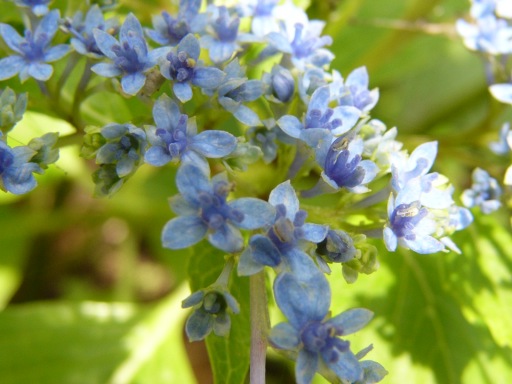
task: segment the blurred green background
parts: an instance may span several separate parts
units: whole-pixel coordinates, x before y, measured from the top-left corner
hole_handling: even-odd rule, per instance
[[[95,165],[80,158],[78,145],[63,149],[60,161],[38,180],[40,186],[24,198],[0,194],[0,384],[35,383],[208,383],[213,379],[203,343],[185,343],[182,328],[187,312],[179,307],[188,293],[187,275],[193,276],[193,290],[213,281],[222,264],[222,255],[163,250],[160,243],[161,228],[172,215],[166,199],[176,193],[173,170],[142,167],[120,192],[108,199],[92,198],[94,187],[90,177]],[[507,384],[512,382],[512,240],[509,209],[482,218],[475,209],[475,223],[453,238],[463,252],[425,256],[405,252],[389,253],[380,245],[380,270],[348,286],[336,268],[330,278],[333,289],[333,313],[361,305],[376,313],[370,325],[350,338],[354,351],[373,343],[374,349],[369,356],[390,371],[383,383],[472,383]],[[369,70],[371,87],[380,88],[380,101],[371,116],[399,129],[399,139],[409,151],[422,142],[438,139],[440,148],[435,170],[448,175],[459,193],[470,185],[470,172],[476,165],[488,170],[500,180],[508,163],[487,151],[487,142],[496,140],[501,123],[512,118],[510,109],[492,100],[487,90],[482,58],[466,50],[454,29],[455,20],[468,14],[468,0],[331,0],[305,2],[310,17],[327,20],[326,34],[333,36],[336,58],[332,66],[344,75],[364,64]],[[207,347],[218,356],[212,370],[219,383],[242,383],[247,367],[247,313],[234,319],[231,342],[212,337]],[[30,80],[21,86],[16,78],[5,83],[14,89],[35,92],[28,102],[30,111],[11,135],[13,146],[48,131],[72,132],[72,128],[57,116],[48,117],[39,113],[46,109]],[[136,99],[126,100],[110,94],[92,98],[81,111],[94,124],[134,121],[150,115],[151,108]],[[176,8],[170,1],[129,1],[121,1],[121,13],[133,12],[149,27],[152,14]],[[269,350],[268,382],[291,382],[290,364]],[[1,2],[0,21],[19,23],[19,16],[11,2]],[[237,278],[233,283],[237,297],[247,296],[247,281]],[[54,1],[54,5],[62,10],[71,9],[81,2]],[[211,275],[199,277],[198,270],[210,265]]]

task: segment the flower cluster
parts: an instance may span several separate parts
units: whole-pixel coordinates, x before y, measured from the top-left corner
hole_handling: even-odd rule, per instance
[[[162,246],[172,250],[210,246],[226,254],[224,269],[216,282],[193,293],[181,305],[192,310],[185,327],[189,340],[201,340],[211,333],[228,336],[232,316],[241,310],[230,290],[229,277],[232,271],[247,277],[272,268],[272,291],[284,320],[268,331],[270,345],[296,360],[295,372],[298,383],[310,383],[317,372],[343,382],[367,383],[380,381],[387,373],[379,363],[363,359],[371,347],[353,353],[347,336],[365,327],[374,314],[365,308],[352,308],[331,317],[331,289],[325,274],[331,273],[330,264],[340,264],[346,281],[353,284],[359,273],[371,274],[378,268],[377,249],[370,237],[383,238],[386,249],[392,252],[399,246],[424,254],[458,249],[448,236],[472,223],[469,210],[456,205],[452,197],[454,189],[446,177],[432,170],[437,153],[437,142],[421,144],[409,155],[397,139],[397,128],[388,128],[370,115],[379,99],[379,89],[371,89],[367,68],[356,68],[345,77],[329,67],[335,55],[327,48],[333,39],[322,34],[325,22],[309,19],[306,13],[290,1],[246,0],[231,8],[211,0],[203,8],[201,0],[182,0],[176,14],[165,11],[153,18],[152,28],[145,28],[132,12],[121,23],[104,17],[105,6],[85,7],[65,20],[45,2],[16,1],[22,7],[31,9],[31,22],[22,36],[10,25],[0,23],[0,34],[12,54],[0,60],[0,81],[19,75],[21,82],[34,78],[44,96],[56,96],[80,59],[84,63],[69,113],[57,102],[57,113],[75,125],[78,134],[84,134],[81,156],[94,160],[98,168],[93,175],[97,195],[110,196],[119,190],[143,165],[175,167],[177,194],[169,200],[173,213],[161,232]],[[32,140],[27,146],[9,147],[5,137],[22,115],[27,100],[6,89],[0,96],[0,188],[18,195],[29,191],[37,185],[33,176],[57,159],[57,136],[51,133]],[[512,27],[497,16],[510,17],[510,9],[497,1],[474,1],[472,12],[476,24],[460,20],[458,28],[470,48],[490,54],[509,54]],[[81,104],[93,93],[107,90],[150,106],[146,114],[130,122],[111,122],[101,127],[81,124]],[[488,211],[495,207],[498,190],[491,178],[477,174],[472,191],[464,193],[467,206],[478,205]],[[70,52],[71,56],[64,69],[50,65]],[[326,208],[317,202],[328,193],[336,205]],[[367,219],[358,227],[350,215]],[[266,172],[265,180],[257,179],[260,168]],[[51,45],[54,37],[65,44]]]

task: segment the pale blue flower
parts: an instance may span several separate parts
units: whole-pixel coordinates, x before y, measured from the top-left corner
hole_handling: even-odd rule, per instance
[[[146,29],[147,35],[154,41],[163,46],[175,46],[187,35],[192,32],[193,32],[192,27],[194,19],[198,14],[201,4],[201,0],[180,0],[179,12],[176,17],[171,16],[168,12],[164,11],[160,15],[156,15],[152,18],[154,30]]]
[[[151,165],[160,166],[172,161],[177,162],[184,159],[195,163],[199,166],[208,167],[205,158],[220,158],[229,155],[236,147],[237,141],[235,137],[227,132],[215,130],[209,130],[198,133],[195,119],[191,119],[185,114],[181,114],[178,106],[167,95],[162,95],[155,103],[153,109],[153,117],[157,127],[151,126],[146,127],[147,137],[150,147],[145,154],[145,161]]]
[[[14,28],[7,24],[0,23],[0,34],[8,47],[16,53],[0,60],[0,80],[6,80],[18,74],[21,82],[26,81],[30,76],[40,81],[46,81],[53,75],[53,68],[49,63],[59,60],[67,54],[70,49],[69,45],[62,44],[51,47],[50,43],[58,29],[59,11],[55,10],[46,14],[41,20],[34,32],[30,30],[25,30],[25,34],[22,38]]]
[[[6,192],[10,192],[17,195],[24,194],[34,189],[37,184],[35,179],[32,173],[42,173],[42,169],[35,163],[31,162],[32,157],[38,153],[27,146],[20,146],[12,148],[5,143],[3,136],[0,131],[0,189]]]
[[[496,179],[492,178],[484,169],[476,168],[472,174],[472,185],[470,189],[466,189],[461,196],[462,203],[469,208],[478,206],[483,214],[488,214],[498,209],[501,205],[500,198],[502,191]]]
[[[226,174],[218,174],[210,180],[209,175],[209,170],[191,163],[183,163],[177,172],[176,183],[180,194],[171,199],[171,207],[179,216],[169,221],[165,226],[162,233],[162,242],[165,248],[176,249],[186,248],[195,244],[206,236],[213,246],[229,253],[240,252],[243,247],[243,239],[240,229],[255,229],[270,225],[275,214],[274,210],[267,202],[254,198],[241,198],[227,202],[227,197],[233,186],[227,179]]]
[[[378,89],[368,90],[369,82],[369,76],[366,67],[359,67],[350,73],[345,80],[342,86],[338,90],[338,101],[339,105],[353,106],[366,113],[370,111],[377,103],[379,98],[379,93]]]
[[[77,11],[73,18],[65,21],[64,28],[73,36],[71,39],[71,44],[78,53],[96,58],[104,57],[104,55],[97,45],[93,32],[95,28],[111,34],[117,30],[117,20],[111,18],[105,21],[103,13],[98,4],[93,4],[84,17],[82,11]]]
[[[489,85],[489,90],[493,97],[497,100],[503,103],[510,104],[512,104],[512,83],[502,83],[500,84],[494,84],[490,86]]]
[[[149,52],[140,22],[133,14],[129,14],[120,29],[119,37],[119,41],[105,31],[98,29],[94,29],[93,32],[96,43],[101,52],[113,62],[111,63],[99,63],[94,65],[91,70],[101,76],[108,77],[112,77],[121,76],[121,85],[124,92],[131,95],[137,94],[145,84],[147,72],[156,65],[158,59],[163,53],[163,49],[156,49]]]
[[[315,373],[325,367],[331,371],[341,380],[353,382],[363,379],[364,372],[359,360],[351,351],[349,342],[339,338],[353,333],[364,327],[373,317],[373,312],[360,308],[349,310],[329,319],[325,319],[329,311],[330,291],[326,281],[326,287],[316,284],[310,279],[306,281],[299,279],[289,273],[282,273],[275,279],[274,290],[276,301],[288,320],[273,327],[269,337],[270,344],[275,348],[290,351],[296,358],[295,375],[298,384],[310,384]]]
[[[183,38],[180,42],[167,56],[167,60],[163,60],[160,66],[161,73],[166,78],[173,81],[173,91],[177,98],[182,102],[189,101],[192,97],[192,85],[196,86],[206,91],[212,91],[222,84],[225,77],[225,73],[217,68],[211,67],[204,67],[198,60],[200,52],[200,46],[198,41],[191,33]]]
[[[457,31],[463,39],[464,43],[469,50],[479,51],[495,55],[508,54],[512,52],[512,28],[505,20],[497,18],[492,14],[487,16],[478,18],[474,24],[461,19],[458,20],[456,24]]]
[[[239,305],[236,300],[225,287],[215,284],[207,288],[193,293],[182,302],[182,308],[194,307],[194,311],[188,318],[185,325],[185,330],[189,341],[195,341],[202,340],[212,332],[218,336],[228,336],[231,325],[231,319],[228,311],[238,315],[240,310]]]
[[[512,149],[512,131],[510,131],[510,124],[507,122],[502,125],[499,136],[499,141],[489,143],[489,148],[495,153],[499,155],[504,155],[510,153]]]
[[[263,235],[255,235],[249,240],[249,245],[242,254],[237,268],[240,275],[250,275],[257,272],[266,266],[290,269],[299,274],[308,272],[316,268],[313,263],[306,262],[311,258],[303,251],[305,246],[311,243],[318,243],[324,240],[329,229],[325,226],[305,222],[308,213],[299,209],[299,201],[290,181],[285,181],[272,190],[269,197],[269,202],[276,210],[275,219],[270,223],[272,227]]]
[[[252,17],[251,24],[251,30],[254,35],[258,37],[263,37],[271,32],[279,32],[279,27],[278,20],[274,13],[279,0],[246,0],[238,3],[237,8],[243,17]]]

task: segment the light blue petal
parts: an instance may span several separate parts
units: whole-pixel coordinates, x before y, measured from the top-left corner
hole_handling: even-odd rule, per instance
[[[228,204],[231,208],[243,213],[244,216],[243,221],[235,224],[242,229],[256,229],[272,225],[275,218],[275,209],[268,203],[260,199],[247,197],[249,198],[240,198],[232,201]]]
[[[295,368],[295,373],[297,384],[311,384],[314,376],[318,368],[318,362],[319,358],[318,354],[303,349],[299,351]]]
[[[388,373],[384,367],[380,364],[374,361],[370,360],[360,361],[360,365],[364,372],[364,379],[363,379],[365,383],[377,383],[381,381]]]
[[[198,67],[194,72],[193,77],[191,81],[194,85],[201,87],[199,88],[212,89],[217,88],[223,81],[226,76],[224,72],[217,68],[211,67]]]
[[[506,84],[495,84],[490,86],[489,89],[490,92],[494,98],[501,102],[509,104],[512,104],[512,84],[508,83],[504,83]]]
[[[143,31],[139,20],[135,17],[133,13],[130,13],[126,18],[123,24],[120,29],[119,33],[120,41],[122,42],[126,41],[133,42],[134,38],[138,37],[143,41]]]
[[[287,210],[286,216],[293,222],[295,215],[299,209],[299,201],[297,195],[291,184],[289,180],[280,184],[272,190],[269,196],[269,203],[275,207],[280,204],[284,204]]]
[[[183,300],[181,306],[182,308],[186,308],[194,306],[202,302],[205,294],[203,290],[202,290],[195,292]]]
[[[364,66],[357,68],[350,73],[347,77],[346,82],[347,85],[354,85],[358,87],[365,88],[367,88],[369,83],[369,78],[367,70],[365,66]]]
[[[153,118],[158,128],[161,128],[166,130],[170,130],[175,127],[178,119],[181,114],[178,106],[172,100],[169,96],[163,94],[159,98],[155,103],[153,109]]]
[[[176,177],[176,184],[178,189],[185,199],[190,202],[197,203],[198,193],[211,191],[211,186],[209,180],[209,176],[204,169],[190,163],[184,163],[179,167]]]
[[[32,173],[38,170],[39,168],[36,164],[30,163],[26,164],[16,168],[11,168],[6,171],[4,171],[3,175],[0,175],[1,178],[0,183],[3,183],[3,187],[8,191],[14,194],[19,195],[27,193],[35,188],[37,185],[36,181]]]
[[[385,245],[387,250],[393,253],[396,249],[398,244],[398,239],[396,235],[394,233],[389,227],[385,227],[383,231]]]
[[[60,10],[53,10],[44,16],[41,20],[34,32],[34,41],[43,41],[50,42],[57,31],[59,26],[58,24],[58,20],[60,16]]]
[[[371,320],[373,316],[373,312],[363,308],[354,308],[346,311],[330,319],[326,322],[333,325],[337,328],[342,328],[342,335],[346,335],[351,334],[357,331],[362,328]]]
[[[208,235],[208,239],[211,244],[217,248],[229,253],[233,253],[242,251],[243,245],[243,238],[239,229],[230,224],[225,224],[216,231]]]
[[[250,240],[250,247],[252,254],[251,256],[254,261],[260,265],[275,267],[279,265],[282,259],[280,251],[277,248],[270,240],[268,237],[261,235],[254,235]]]
[[[313,243],[318,243],[324,240],[327,235],[328,231],[328,227],[327,226],[309,223],[305,223],[302,227],[304,234],[303,238],[308,241],[315,242]]]
[[[18,33],[13,27],[8,24],[0,23],[0,34],[5,42],[9,48],[18,53],[22,53],[19,47],[20,45],[25,39],[21,36]]]
[[[199,42],[196,37],[192,34],[189,34],[183,38],[177,46],[176,52],[178,53],[184,51],[192,58],[197,61],[198,58],[200,53],[200,46]]]
[[[116,172],[120,178],[125,177],[132,173],[135,167],[135,160],[130,157],[122,157],[124,158],[120,159],[116,165]]]
[[[328,313],[330,302],[330,290],[327,282],[320,272],[320,275],[314,274],[315,278],[307,279],[298,279],[295,273],[284,272],[278,275],[274,282],[274,293],[277,304],[292,326],[296,329],[301,329],[308,323],[314,321],[321,321]],[[322,278],[317,279],[318,275]]]
[[[169,199],[169,203],[170,207],[177,215],[190,216],[196,215],[198,212],[198,206],[191,204],[187,200],[183,198],[183,196],[179,194],[174,196]]]
[[[237,272],[239,276],[250,276],[259,272],[264,268],[264,265],[260,264],[253,258],[253,254],[251,248],[247,247],[240,256],[237,268]]]
[[[46,52],[44,56],[46,62],[52,62],[60,59],[70,52],[70,46],[65,44],[61,44],[56,46],[52,47],[48,50]]]
[[[308,112],[312,110],[319,110],[323,112],[327,110],[329,102],[330,94],[330,90],[328,85],[321,87],[314,91],[311,97],[308,107]]]
[[[297,348],[300,343],[300,339],[297,331],[289,323],[283,322],[276,325],[271,329],[269,337],[269,341],[273,347],[280,349],[287,350],[293,350]]]
[[[183,83],[175,82],[173,85],[173,90],[176,97],[183,103],[184,103],[192,99],[192,89],[189,83]]]
[[[263,125],[259,117],[256,112],[253,111],[253,110],[246,106],[241,104],[233,114],[237,119],[239,121],[244,124],[248,126],[261,126]]]
[[[119,45],[118,41],[114,37],[107,33],[102,30],[97,29],[93,29],[93,35],[95,39],[96,44],[102,53],[109,58],[113,60],[117,57],[112,50],[113,46]]]
[[[21,67],[26,65],[23,59],[19,56],[10,56],[0,60],[0,81],[8,79],[14,76],[19,73]]]
[[[193,245],[203,239],[207,231],[207,225],[197,216],[181,216],[171,220],[164,226],[161,239],[164,247],[171,249],[182,249]]]
[[[303,125],[297,117],[290,115],[285,115],[279,119],[276,123],[286,134],[296,139],[300,138],[301,134],[304,129]]]
[[[236,148],[237,140],[234,136],[227,132],[214,130],[209,130],[200,133],[191,139],[190,147],[204,156],[212,158],[220,158],[228,155]]]
[[[271,32],[266,36],[265,40],[274,48],[281,52],[290,53],[292,52],[292,48],[289,41],[288,41],[287,37],[280,33],[276,32]]]
[[[355,126],[361,114],[360,110],[354,107],[350,106],[341,106],[333,109],[333,115],[330,120],[337,119],[341,119],[342,124],[331,132],[335,135],[340,135],[348,131]]]
[[[101,76],[110,78],[111,77],[115,77],[120,75],[123,73],[121,69],[115,65],[110,63],[98,63],[91,67],[91,70],[95,73]]]
[[[129,73],[122,77],[121,81],[121,85],[124,92],[130,95],[136,95],[144,85],[146,80],[146,76],[140,72],[135,73]]]
[[[171,156],[167,153],[163,147],[159,146],[151,146],[145,153],[144,158],[146,163],[156,166],[162,166],[168,163],[172,160]]]
[[[28,69],[28,73],[29,75],[37,80],[44,81],[48,80],[52,75],[53,73],[53,68],[51,65],[43,63],[33,63],[29,65]]]
[[[326,361],[327,366],[340,378],[348,381],[352,383],[362,379],[363,377],[363,370],[359,362],[350,350],[344,352],[338,351],[338,359],[334,362],[330,362]]]
[[[420,254],[430,254],[439,252],[445,249],[444,244],[440,241],[430,236],[423,236],[417,235],[415,240],[408,240],[404,237],[403,240],[407,247],[416,252]]]
[[[214,325],[215,320],[213,316],[202,310],[195,310],[186,321],[185,330],[189,341],[196,341],[204,339],[212,330]]]
[[[236,44],[232,42],[223,42],[214,40],[210,42],[209,52],[209,56],[212,61],[217,64],[222,63],[230,59],[234,52],[238,48]]]

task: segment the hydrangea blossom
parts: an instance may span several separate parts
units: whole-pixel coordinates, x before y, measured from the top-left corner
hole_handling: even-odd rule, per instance
[[[163,60],[160,66],[161,72],[164,77],[173,81],[173,91],[177,98],[182,102],[186,102],[192,98],[192,85],[196,86],[205,90],[212,91],[222,84],[225,77],[225,73],[217,68],[211,67],[205,67],[198,62],[198,58],[200,53],[200,46],[198,41],[194,35],[190,34],[181,40],[179,44],[167,56],[167,60]]]
[[[35,163],[31,162],[32,158],[37,152],[26,146],[20,146],[12,148],[5,143],[3,136],[0,131],[0,189],[17,195],[24,194],[35,188],[37,184],[33,172],[42,173],[42,169]]]
[[[286,115],[280,118],[277,122],[278,126],[287,134],[292,137],[304,141],[314,148],[318,143],[317,135],[320,135],[328,147],[334,140],[334,135],[340,135],[350,130],[356,123],[360,116],[360,112],[357,108],[350,106],[337,106],[333,108],[328,107],[332,97],[328,86],[324,86],[316,90],[311,97],[307,111],[302,122],[296,117],[292,115]],[[325,133],[331,134],[332,141],[325,137]]]
[[[187,336],[190,341],[202,340],[213,331],[213,333],[219,336],[227,336],[230,330],[231,325],[231,321],[228,310],[235,314],[239,313],[240,309],[236,300],[225,287],[215,284],[207,288],[196,292],[191,295],[182,302],[182,308],[195,307],[194,311],[187,320],[185,325],[185,329]]]
[[[338,338],[357,331],[366,325],[373,316],[372,312],[359,308],[346,311],[336,316],[326,320],[330,301],[330,288],[325,280],[325,285],[313,282],[309,279],[303,280],[290,273],[282,273],[276,279],[274,285],[274,291],[277,304],[289,321],[280,323],[272,328],[269,339],[271,345],[276,348],[291,351],[297,358],[295,369],[296,381],[301,384],[311,383],[313,377],[316,372],[326,368],[335,374],[338,379],[355,382],[363,378],[363,369],[357,358],[352,352],[348,341]]]
[[[359,67],[350,73],[337,91],[338,93],[338,103],[342,106],[352,106],[357,108],[362,112],[367,113],[377,104],[379,97],[379,93],[378,89],[368,90],[369,82],[369,76],[366,67]],[[337,82],[333,82],[333,86],[338,86]]]
[[[34,31],[26,29],[24,37],[20,36],[14,28],[7,24],[0,23],[0,34],[5,42],[15,54],[7,57],[0,60],[0,80],[6,80],[18,74],[21,82],[26,81],[30,76],[40,81],[46,81],[52,76],[53,72],[52,65],[48,64],[60,59],[66,55],[71,48],[65,44],[61,44],[51,47],[50,43],[58,29],[59,11],[55,10],[47,13],[42,19]]]
[[[270,225],[274,216],[274,209],[267,203],[256,198],[241,198],[227,202],[227,198],[232,186],[228,181],[225,174],[218,174],[209,180],[209,170],[191,163],[184,163],[177,172],[176,183],[180,194],[171,199],[171,207],[179,216],[169,221],[163,229],[162,240],[164,247],[172,249],[180,249],[194,245],[206,236],[212,245],[226,252],[232,253],[241,251],[243,247],[243,240],[240,229],[255,229]]]
[[[209,130],[198,133],[195,119],[189,119],[187,115],[181,113],[178,106],[167,95],[162,95],[156,102],[153,108],[153,117],[157,127],[151,126],[146,127],[147,138],[150,146],[145,155],[145,162],[159,167],[171,161],[177,162],[183,159],[193,162],[202,167],[208,167],[204,158],[219,158],[229,155],[236,147],[237,141],[235,137],[227,132],[215,130]]]
[[[94,29],[93,32],[96,43],[101,52],[113,62],[111,63],[100,63],[96,64],[91,68],[93,72],[105,77],[114,77],[121,76],[121,85],[124,92],[131,95],[137,94],[144,85],[146,81],[146,73],[157,64],[157,60],[163,53],[163,49],[156,49],[149,52],[140,22],[133,14],[129,14],[120,29],[119,37],[119,41],[105,31],[98,29]]]
[[[247,16],[251,17],[251,32],[258,37],[263,37],[271,32],[279,32],[279,26],[275,11],[279,0],[246,0],[239,3],[238,8],[242,16],[247,17]]]
[[[66,20],[63,27],[73,36],[71,39],[71,44],[78,53],[96,58],[105,56],[96,43],[93,31],[97,29],[110,33],[114,31],[117,27],[117,21],[114,19],[105,20],[102,11],[98,5],[96,4],[90,7],[84,18],[83,13],[79,11],[75,14],[71,20]]]
[[[179,11],[176,17],[171,16],[168,12],[164,11],[159,15],[155,15],[152,19],[154,29],[146,29],[147,35],[155,42],[163,46],[175,46],[187,35],[192,32],[192,28],[194,24],[194,20],[198,14],[201,4],[201,0],[180,0]]]
[[[479,206],[481,210],[484,214],[488,214],[496,210],[501,206],[500,197],[502,193],[501,189],[496,179],[492,178],[484,169],[476,168],[472,174],[472,179],[473,183],[470,189],[466,189],[461,196],[461,199],[464,205],[469,208]]]
[[[265,235],[256,235],[252,236],[247,247],[242,254],[238,266],[238,272],[242,275],[250,275],[256,273],[265,266],[295,269],[297,273],[308,273],[308,261],[310,257],[302,250],[307,243],[318,243],[325,239],[328,230],[326,226],[304,222],[308,214],[299,208],[299,201],[295,192],[289,181],[285,181],[272,190],[269,197],[269,202],[276,210],[275,219],[271,222],[272,226]],[[280,265],[284,260],[284,264]]]
[[[456,25],[457,31],[462,37],[467,48],[476,51],[480,51],[494,55],[503,54],[507,54],[512,52],[512,29],[505,20],[497,18],[493,15],[486,15],[477,19],[475,24],[466,21],[462,19],[458,20]]]

